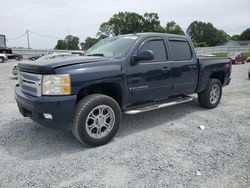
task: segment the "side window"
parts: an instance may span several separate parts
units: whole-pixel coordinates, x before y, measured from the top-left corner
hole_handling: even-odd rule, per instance
[[[146,62],[162,62],[167,60],[167,58],[165,46],[163,40],[159,39],[155,39],[157,40],[150,40],[145,42],[139,49],[139,51],[142,50],[149,50],[153,51],[154,55],[154,59],[149,61],[143,61]]]
[[[173,60],[176,61],[187,60],[191,60],[192,58],[192,53],[189,43],[186,41],[178,41],[173,40],[171,41],[170,39],[170,45],[172,49],[173,56]]]

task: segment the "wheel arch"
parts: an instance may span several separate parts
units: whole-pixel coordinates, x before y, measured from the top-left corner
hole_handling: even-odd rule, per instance
[[[118,103],[121,108],[124,106],[125,102],[125,98],[122,86],[118,83],[110,82],[106,82],[108,83],[99,83],[86,86],[80,89],[77,95],[77,102],[78,102],[85,97],[92,94],[103,94],[108,96],[112,98]]]
[[[223,87],[225,79],[225,72],[223,71],[217,71],[219,72],[215,72],[211,74],[209,78],[212,78],[220,80],[220,81]]]

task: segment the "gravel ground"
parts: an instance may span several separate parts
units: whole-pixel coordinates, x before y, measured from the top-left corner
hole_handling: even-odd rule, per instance
[[[88,148],[78,143],[70,132],[51,130],[40,126],[27,118],[23,118],[19,113],[15,102],[13,90],[17,80],[11,76],[11,70],[15,62],[0,64],[0,170],[0,187],[112,187],[217,187],[250,187],[250,82],[247,78],[247,69],[249,65],[233,65],[232,81],[229,87],[224,88],[224,92],[221,103],[216,109],[210,110],[199,107],[197,100],[176,106],[132,116],[124,116],[122,124],[118,134],[112,142],[104,146],[96,148]],[[203,124],[206,128],[202,130],[197,127]]]

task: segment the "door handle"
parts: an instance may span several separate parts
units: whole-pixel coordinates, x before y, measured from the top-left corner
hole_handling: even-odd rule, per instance
[[[163,72],[167,72],[171,70],[169,67],[164,67],[161,69]]]

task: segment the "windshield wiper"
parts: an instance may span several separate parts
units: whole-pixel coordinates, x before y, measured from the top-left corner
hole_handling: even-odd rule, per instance
[[[101,53],[95,53],[93,54],[85,54],[88,56],[100,56],[104,57],[105,55]]]

